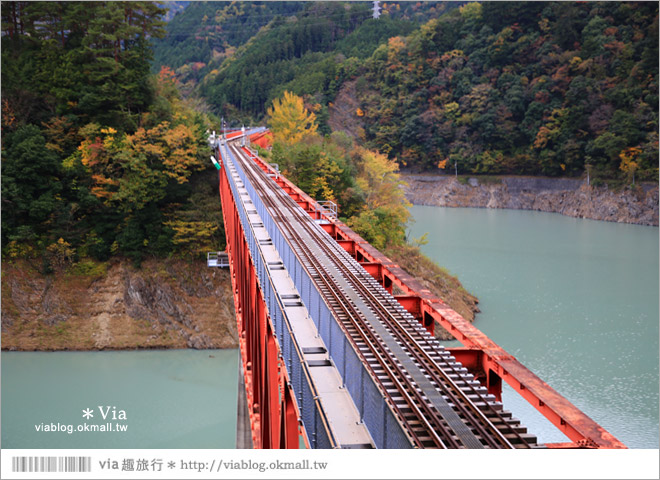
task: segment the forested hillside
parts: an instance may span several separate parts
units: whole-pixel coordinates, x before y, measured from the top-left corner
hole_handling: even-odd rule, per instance
[[[231,297],[224,272],[216,271],[224,286],[213,285],[216,273],[199,269],[199,260],[207,251],[225,248],[216,174],[208,159],[207,130],[219,128],[219,119],[208,114],[200,98],[180,96],[189,60],[185,49],[170,48],[183,62],[153,66],[152,41],[164,35],[165,10],[153,2],[2,2],[2,258],[9,273],[2,280],[2,328],[11,349],[86,349],[187,346],[197,348],[231,344],[230,338],[219,339],[218,310],[231,319]],[[240,22],[241,30],[206,29],[201,41],[221,42],[208,52],[204,85],[219,95],[244,95],[240,81],[255,43],[268,43],[254,75],[280,68],[288,72],[276,89],[252,98],[252,110],[227,104],[216,110],[266,120],[256,106],[270,110],[268,121],[277,140],[272,149],[261,154],[279,163],[286,174],[317,199],[336,200],[343,220],[388,255],[399,252],[401,263],[429,279],[428,284],[468,319],[473,318],[477,302],[447,273],[423,260],[416,246],[406,244],[405,226],[409,217],[395,160],[360,145],[341,131],[327,136],[327,121],[319,127],[315,113],[306,108],[302,97],[286,92],[287,88],[303,93],[308,101],[317,94],[324,107],[342,85],[338,76],[327,92],[316,91],[318,78],[307,80],[296,59],[308,56],[310,68],[351,58],[357,75],[360,62],[394,33],[413,32],[419,12],[441,13],[432,3],[395,8],[402,18],[374,22],[364,4],[223,4],[214,4],[215,17]],[[186,29],[185,12],[209,7],[192,3],[172,19]],[[254,9],[269,12],[254,24]],[[299,22],[288,14],[299,12]],[[219,71],[207,68],[218,62]]]
[[[185,11],[178,15],[168,24],[166,37],[155,43],[155,70],[165,66],[173,68],[184,92],[191,93],[195,90],[212,103],[217,113],[222,114],[238,124],[262,119],[266,108],[286,90],[316,98],[321,131],[330,133],[327,123],[327,104],[336,94],[348,71],[355,72],[358,64],[373,53],[377,46],[392,36],[410,33],[423,22],[457,6],[461,3],[431,2],[404,2],[383,4],[384,11],[389,12],[378,21],[373,21],[370,2],[193,2]]]
[[[224,62],[218,70],[204,79],[199,92],[215,107],[230,105],[255,118],[261,118],[268,104],[288,90],[299,95],[308,95],[308,102],[313,102],[324,131],[327,104],[333,99],[344,80],[357,72],[358,58],[368,57],[380,42],[397,32],[410,32],[413,27],[411,22],[388,19],[378,22],[372,19],[368,4],[361,2],[347,4],[329,3],[310,3],[301,14],[288,18],[278,17],[257,35],[237,51],[235,56]],[[357,52],[358,57],[345,57],[348,52]],[[230,114],[231,110],[225,107],[223,113]]]
[[[154,40],[154,55],[153,68],[157,73],[163,65],[175,70],[181,88],[186,92],[190,92],[197,85],[198,81],[220,65],[225,58],[232,56],[237,47],[248,41],[262,27],[279,15],[288,16],[302,9],[304,4],[300,2],[230,2],[189,2],[184,11],[178,12],[167,24],[165,37]]]
[[[306,105],[316,113],[321,133],[330,134],[330,124],[350,124],[350,134],[410,169],[465,173],[582,176],[589,170],[592,177],[610,179],[657,179],[658,169],[658,5],[654,2],[486,2],[482,3],[406,2],[384,2],[381,18],[371,19],[370,3],[310,2],[301,11],[280,13],[247,42],[228,53],[221,63],[207,62],[198,91],[218,113],[240,122],[262,120],[266,108],[286,90],[305,97]],[[350,115],[328,120],[332,111],[346,110],[345,100],[351,108]],[[191,7],[176,17],[183,23]]]
[[[163,35],[162,9],[154,2],[2,2],[2,245],[5,258],[38,258],[44,271],[68,267],[75,261],[90,259],[104,260],[113,255],[125,255],[139,262],[147,254],[166,255],[180,248],[192,254],[199,248],[216,247],[223,241],[216,208],[204,209],[209,176],[195,175],[209,165],[204,131],[212,124],[180,99],[174,80],[166,69],[159,75],[150,75],[150,39]],[[93,268],[93,263],[81,263],[81,268]]]
[[[658,3],[601,2],[534,2],[524,3],[486,2],[469,4],[438,19],[430,21],[408,37],[393,37],[372,55],[356,85],[365,120],[365,136],[369,143],[397,157],[402,165],[451,171],[456,163],[459,173],[500,173],[580,176],[590,164],[596,175],[612,178],[637,169],[638,178],[658,179]]]
[[[165,25],[165,10],[154,2],[3,2],[2,11],[2,243],[5,256],[42,258],[46,270],[84,258],[105,259],[117,253],[138,261],[146,255],[199,252],[223,245],[222,229],[207,158],[205,131],[219,124],[200,112],[200,98],[231,123],[274,123],[269,110],[289,91],[289,101],[298,103],[320,134],[306,135],[299,145],[279,140],[271,154],[312,196],[337,200],[345,219],[369,240],[380,245],[401,243],[406,214],[377,202],[371,193],[379,170],[396,187],[395,167],[459,174],[521,174],[580,177],[588,171],[592,179],[616,179],[626,185],[642,179],[658,180],[658,3],[651,2],[382,2],[382,16],[374,20],[369,2],[190,2]]]

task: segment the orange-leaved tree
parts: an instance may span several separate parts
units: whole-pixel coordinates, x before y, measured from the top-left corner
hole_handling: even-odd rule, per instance
[[[141,127],[132,135],[118,132],[111,128],[102,128],[97,124],[90,124],[80,129],[79,134],[84,138],[76,153],[63,162],[64,168],[73,168],[78,160],[85,167],[91,178],[91,193],[103,201],[105,205],[110,206],[124,212],[133,212],[144,208],[147,204],[161,200],[165,195],[165,188],[170,178],[181,184],[186,183],[192,173],[203,169],[204,165],[199,147],[199,137],[191,126],[181,123],[174,125],[165,120],[149,130]]]
[[[621,151],[619,155],[621,162],[619,167],[627,176],[629,181],[632,180],[632,186],[635,182],[635,173],[639,166],[635,159],[641,152],[641,148],[637,147],[630,147]]]
[[[176,180],[180,184],[185,183],[194,171],[200,171],[205,167],[198,146],[198,137],[192,127],[185,124],[171,125],[169,121],[165,121],[150,129],[139,128],[135,134],[127,137],[127,142],[134,151],[142,153],[149,157],[149,163],[153,165],[157,162],[162,163],[165,175]]]

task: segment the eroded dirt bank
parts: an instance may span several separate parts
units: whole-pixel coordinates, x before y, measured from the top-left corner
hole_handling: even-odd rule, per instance
[[[87,350],[153,348],[235,348],[238,343],[229,275],[225,270],[208,268],[204,262],[191,263],[179,260],[152,260],[144,262],[141,269],[135,269],[129,261],[113,259],[101,273],[79,275],[63,273],[43,276],[28,260],[14,263],[2,262],[2,350]]]
[[[2,266],[2,349],[34,351],[53,350],[157,349],[172,348],[236,348],[238,344],[230,277],[227,270],[208,268],[205,262],[189,262],[178,260],[150,260],[143,263],[141,269],[135,269],[129,261],[115,259],[105,264],[96,264],[96,268],[85,274],[61,273],[45,275],[40,272],[36,261],[4,262]],[[477,298],[467,292],[456,278],[421,255],[417,247],[404,246],[387,250],[388,255],[469,321],[473,321],[475,314],[479,311]],[[438,337],[450,338],[439,328]]]

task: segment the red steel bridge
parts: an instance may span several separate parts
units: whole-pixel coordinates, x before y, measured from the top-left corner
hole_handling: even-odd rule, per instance
[[[279,173],[277,166],[266,163],[250,148],[250,144],[268,145],[270,133],[265,129],[238,130],[209,138],[218,161],[211,157],[219,171],[220,190],[240,345],[241,360],[252,444],[256,448],[424,448],[626,448],[624,445],[381,253],[338,220],[335,205],[315,201]],[[571,440],[565,443],[541,444],[501,403],[502,380],[507,383]],[[432,335],[438,323],[456,337],[464,347],[445,349]]]

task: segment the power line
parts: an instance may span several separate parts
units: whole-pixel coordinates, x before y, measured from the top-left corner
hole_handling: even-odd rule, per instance
[[[343,17],[343,12],[327,15],[309,16],[298,19],[305,26],[311,26],[326,25],[328,22],[320,21],[308,21],[308,19],[318,19],[341,20],[345,19],[348,21],[363,21],[370,18],[370,14],[365,12],[355,15],[350,15],[347,17]],[[223,27],[220,31],[215,33],[221,34],[225,32],[230,33],[244,30],[250,28],[267,26],[270,22],[263,23],[258,21],[249,22],[236,22],[207,25],[212,28],[216,26]],[[180,30],[168,31],[164,38],[173,38],[177,39],[195,37],[204,32],[199,29],[193,32],[183,26]],[[264,15],[263,18],[271,18],[271,21],[280,15]],[[258,15],[255,16],[247,16],[252,20],[259,17]],[[293,17],[291,16],[287,17],[282,17],[286,23],[286,19]]]

